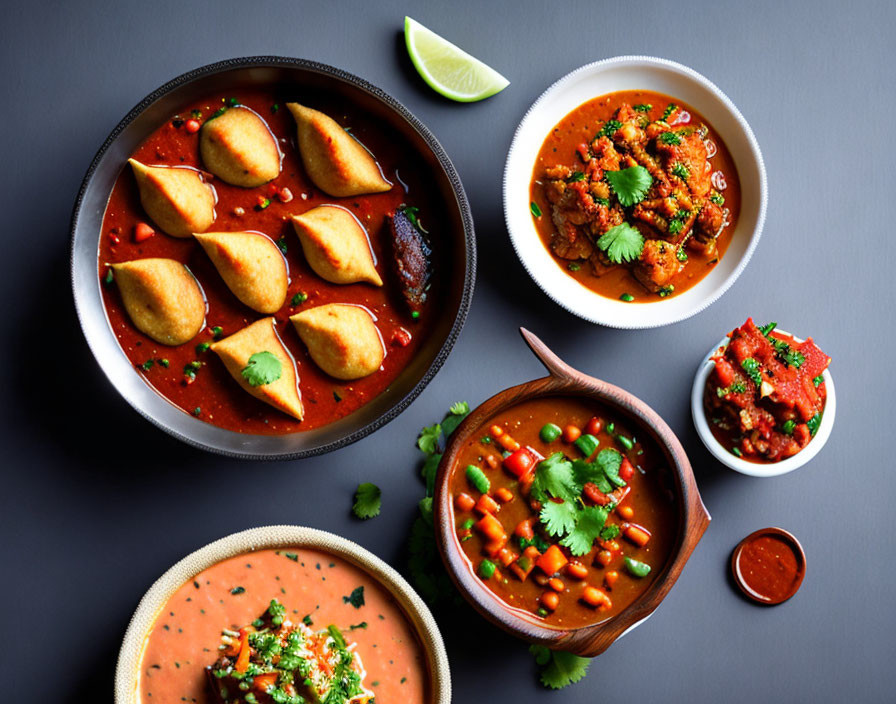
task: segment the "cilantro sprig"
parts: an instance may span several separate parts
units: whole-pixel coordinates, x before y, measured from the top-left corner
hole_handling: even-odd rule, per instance
[[[622,223],[611,228],[598,239],[597,244],[598,248],[605,252],[608,258],[614,263],[630,262],[639,258],[644,248],[644,238],[640,231],[627,223]]]
[[[553,651],[541,645],[531,645],[529,650],[535,657],[535,661],[542,668],[539,677],[540,681],[545,687],[556,690],[577,682],[586,676],[591,660],[565,651]]]
[[[379,515],[381,508],[381,489],[373,483],[366,482],[359,484],[355,494],[355,499],[352,510],[355,516],[361,519],[368,519]]]
[[[609,171],[605,173],[606,178],[621,204],[625,207],[633,206],[643,200],[654,180],[647,169],[639,165],[616,171]]]
[[[254,354],[250,356],[246,367],[244,367],[241,373],[244,379],[253,387],[270,384],[278,379],[282,376],[282,365],[277,356],[270,352],[265,350]]]

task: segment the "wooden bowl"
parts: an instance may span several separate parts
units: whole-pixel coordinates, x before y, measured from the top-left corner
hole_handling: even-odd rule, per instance
[[[497,626],[524,640],[589,657],[599,655],[619,637],[651,615],[671,589],[709,524],[710,517],[702,502],[687,455],[668,425],[645,403],[622,389],[577,371],[563,362],[535,335],[521,328],[523,338],[548,371],[549,376],[503,390],[474,409],[452,435],[440,464],[437,476],[434,505],[437,541],[440,554],[456,586],[477,611]],[[678,521],[676,538],[670,555],[654,583],[625,610],[603,622],[569,629],[548,626],[538,617],[510,607],[483,584],[470,568],[458,542],[453,517],[449,480],[462,448],[472,435],[498,414],[525,401],[552,396],[577,396],[595,400],[632,422],[639,430],[639,436],[650,436],[662,451],[671,470],[676,497]]]

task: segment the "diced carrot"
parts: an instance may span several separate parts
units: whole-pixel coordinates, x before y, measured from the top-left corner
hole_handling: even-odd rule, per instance
[[[550,611],[554,611],[559,605],[559,596],[557,592],[553,591],[545,591],[540,598],[540,602],[543,607]]]
[[[267,690],[271,687],[276,686],[279,676],[277,672],[271,672],[254,676],[252,685],[254,689],[263,693],[267,693]]]
[[[514,535],[524,539],[531,540],[534,536],[533,525],[534,519],[532,518],[521,520],[514,529]]]
[[[612,603],[608,595],[603,591],[595,587],[589,585],[584,588],[582,595],[582,601],[589,606],[603,610],[610,608]]]
[[[619,573],[614,570],[605,572],[604,579],[607,587],[611,589],[618,579]]]
[[[475,500],[468,494],[462,492],[455,497],[455,507],[461,511],[468,511],[472,510],[475,504]]]
[[[605,541],[601,540],[599,543],[602,549],[612,552],[621,552],[621,546],[618,541],[614,540],[609,540]]]
[[[519,479],[519,486],[520,492],[524,495],[528,496],[530,492],[535,476],[535,472],[530,472],[529,474],[525,475]]]
[[[512,492],[506,487],[501,487],[495,491],[495,496],[498,501],[502,503],[508,503],[513,500],[514,496]]]
[[[564,429],[562,434],[562,438],[566,443],[571,443],[578,439],[581,435],[581,430],[577,426],[571,425],[567,425]]]
[[[500,539],[505,533],[504,528],[500,521],[491,514],[487,513],[479,521],[474,524],[474,528],[488,540],[492,541]]]
[[[520,444],[509,435],[505,433],[505,434],[498,438],[499,444],[506,450],[511,452],[515,452],[520,449]]]
[[[537,561],[536,566],[547,575],[551,576],[560,571],[568,562],[568,560],[560,548],[556,545],[551,545]]]
[[[500,464],[499,460],[494,454],[490,454],[485,457],[485,462],[487,466],[491,469],[496,469]]]
[[[608,550],[599,551],[595,557],[595,563],[599,564],[604,567],[608,565],[612,560],[613,554]]]
[[[505,469],[516,477],[520,478],[530,473],[535,465],[535,458],[527,448],[519,448],[503,460],[503,465]]]
[[[634,516],[634,510],[630,506],[625,505],[616,507],[616,511],[619,516],[626,520],[631,520]]]
[[[624,536],[637,546],[642,547],[650,540],[651,534],[645,529],[635,524],[630,524],[624,531]]]
[[[568,577],[579,581],[585,579],[588,574],[588,567],[577,561],[571,561],[566,567],[565,572]]]
[[[235,666],[235,670],[238,672],[246,672],[249,664],[250,655],[249,634],[245,629],[240,629],[240,651]]]
[[[489,558],[497,558],[498,554],[505,548],[508,538],[505,533],[496,539],[487,541],[483,547],[483,551]]]
[[[628,459],[624,457],[620,466],[619,473],[619,478],[626,482],[630,481],[634,473],[634,467]]]
[[[551,578],[548,582],[548,586],[555,591],[559,593],[565,591],[565,586],[562,580],[558,578]]]
[[[481,515],[497,513],[500,508],[500,506],[492,497],[487,494],[482,494],[474,507],[475,511]]]
[[[496,438],[501,437],[504,433],[503,429],[497,425],[492,425],[489,431],[492,436]]]
[[[508,548],[504,547],[499,551],[497,555],[498,559],[502,566],[506,567],[512,563],[517,559],[518,555]]]

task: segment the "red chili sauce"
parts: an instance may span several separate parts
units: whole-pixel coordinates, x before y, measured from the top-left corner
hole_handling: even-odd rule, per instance
[[[286,304],[274,315],[278,333],[295,360],[306,417],[300,422],[268,406],[239,387],[213,352],[196,350],[198,343],[213,341],[213,329],[220,326],[225,337],[264,316],[245,306],[232,294],[199,244],[191,239],[178,239],[159,232],[138,244],[133,236],[138,223],[151,222],[142,208],[132,171],[124,164],[107,204],[98,251],[98,276],[105,281],[108,264],[149,257],[167,257],[184,263],[198,279],[207,300],[206,327],[192,341],[177,347],[162,346],[136,329],[128,317],[115,283],[102,284],[103,298],[109,323],[125,354],[148,384],[173,404],[205,421],[230,430],[255,434],[284,434],[323,426],[355,411],[385,390],[413,360],[433,326],[441,292],[438,259],[443,218],[430,169],[395,131],[342,100],[327,96],[240,89],[231,93],[213,95],[185,106],[143,142],[131,156],[148,165],[186,165],[203,169],[199,153],[199,132],[186,129],[192,116],[203,123],[232,98],[261,115],[277,139],[283,157],[281,174],[272,182],[256,188],[241,188],[207,175],[217,192],[216,219],[210,231],[261,231],[285,248],[290,280]],[[304,171],[296,143],[296,125],[284,103],[299,98],[333,117],[374,154],[383,173],[394,185],[389,192],[335,199],[315,188]],[[335,302],[362,305],[372,312],[388,351],[379,372],[347,383],[330,377],[314,364],[289,320],[289,316],[311,307]],[[321,280],[308,266],[289,217],[326,203],[336,203],[350,210],[365,227],[385,286],[379,288],[363,283],[340,285]],[[429,230],[434,252],[434,280],[422,315],[413,319],[390,272],[391,242],[385,217],[403,203],[418,207],[420,222]],[[192,382],[183,370],[194,360],[203,363]],[[285,187],[294,196],[286,203],[278,195]],[[293,302],[297,294],[308,295],[304,302]]]
[[[780,603],[791,597],[799,588],[804,572],[804,564],[789,540],[779,535],[772,533],[758,535],[749,539],[737,550],[733,564],[735,576],[748,595],[755,600],[770,604]]]

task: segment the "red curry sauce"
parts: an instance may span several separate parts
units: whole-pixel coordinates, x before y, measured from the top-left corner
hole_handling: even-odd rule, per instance
[[[126,163],[115,184],[105,212],[98,254],[98,275],[105,280],[108,263],[160,256],[183,262],[198,279],[207,300],[206,326],[193,341],[177,347],[162,346],[136,329],[128,317],[114,282],[102,285],[107,318],[123,351],[148,384],[176,406],[212,424],[235,431],[256,434],[284,434],[323,426],[351,413],[387,389],[417,353],[432,328],[439,303],[439,265],[424,312],[414,319],[389,274],[390,237],[384,216],[403,203],[418,207],[420,220],[429,231],[438,257],[441,217],[429,169],[394,131],[341,101],[314,95],[314,106],[335,118],[371,151],[394,188],[385,193],[334,199],[315,188],[305,173],[295,143],[296,125],[284,103],[298,96],[242,89],[230,93],[213,95],[189,105],[150,135],[131,156],[148,165],[186,165],[202,169],[199,153],[199,132],[189,132],[185,125],[198,110],[202,122],[233,98],[262,116],[277,139],[283,158],[281,174],[272,182],[256,188],[240,188],[207,175],[217,192],[216,219],[210,231],[260,231],[279,243],[285,251],[290,280],[286,304],[274,315],[279,335],[297,363],[300,390],[305,407],[305,419],[300,422],[268,406],[241,389],[212,351],[197,352],[196,344],[213,341],[213,329],[219,326],[226,337],[263,316],[245,306],[232,294],[199,244],[191,239],[176,239],[160,232],[139,243],[134,238],[136,224],[150,221],[142,208],[134,178]],[[380,371],[349,383],[330,378],[311,359],[288,317],[310,307],[336,302],[363,305],[373,314],[388,351]],[[288,217],[331,202],[349,209],[366,228],[385,285],[379,288],[361,283],[337,286],[318,277],[308,265]],[[191,384],[183,369],[196,360],[202,363]],[[277,194],[285,187],[294,198],[284,203]],[[292,305],[295,294],[305,294],[308,300]],[[258,206],[266,200],[271,203],[262,209]]]
[[[759,531],[746,539],[736,550],[732,564],[735,577],[748,596],[757,601],[770,604],[778,604],[790,598],[798,589],[803,578],[805,567],[802,557],[793,547],[792,541],[774,532],[765,532]]]
[[[598,623],[618,614],[645,592],[662,572],[677,539],[674,495],[661,450],[650,440],[633,437],[631,424],[601,406],[585,399],[560,397],[527,401],[499,414],[472,436],[460,453],[449,483],[458,548],[465,556],[470,570],[509,607],[540,616],[548,626],[566,628]],[[542,469],[532,461],[522,473],[516,463],[521,454],[545,459],[559,452],[569,459],[588,459],[574,442],[589,434],[600,443],[594,456],[607,449],[623,455],[619,475],[626,477],[625,486],[610,494],[602,494],[593,484],[586,483],[581,495],[581,506],[616,505],[604,523],[617,535],[609,539],[598,538],[581,554],[573,554],[558,535],[551,536],[539,517],[542,506],[535,499],[532,477]],[[486,493],[481,492],[464,470],[468,465],[479,468],[491,484]],[[627,568],[628,559],[647,566],[650,573],[638,577]],[[500,526],[504,538],[492,536],[486,520]],[[554,439],[543,430],[554,425]],[[483,563],[492,563],[494,570],[483,571]],[[609,600],[598,604],[592,597],[605,598]]]
[[[545,140],[534,163],[530,194],[535,225],[544,246],[562,269],[585,287],[603,296],[634,302],[651,302],[678,295],[700,282],[723,257],[730,243],[740,210],[741,195],[738,174],[732,157],[720,136],[698,111],[676,98],[645,90],[633,90],[612,93],[595,98],[574,109],[555,126]],[[678,118],[683,121],[673,125],[676,129],[687,126],[706,126],[706,143],[709,149],[713,188],[723,196],[728,222],[715,240],[717,246],[710,252],[687,249],[688,261],[684,269],[670,281],[674,290],[661,295],[646,290],[633,275],[630,266],[614,266],[597,277],[589,263],[574,263],[555,255],[551,246],[556,228],[551,216],[552,206],[545,193],[546,169],[563,164],[574,170],[583,169],[580,147],[591,142],[599,125],[611,119],[622,104],[653,106],[642,115],[651,120],[660,120],[667,104],[675,104],[679,107]],[[647,229],[639,222],[638,227]]]
[[[217,563],[180,587],[162,608],[147,639],[141,661],[139,688],[141,704],[156,704],[185,701],[200,704],[214,704],[215,700],[208,691],[205,668],[215,663],[219,655],[222,629],[236,630],[258,618],[275,598],[287,608],[286,617],[295,623],[308,616],[313,630],[322,630],[332,623],[345,632],[345,639],[356,644],[367,673],[365,685],[373,690],[378,701],[422,704],[431,698],[427,659],[409,620],[390,593],[368,574],[341,559],[319,551],[298,548],[251,552]],[[351,596],[362,586],[363,604]]]

